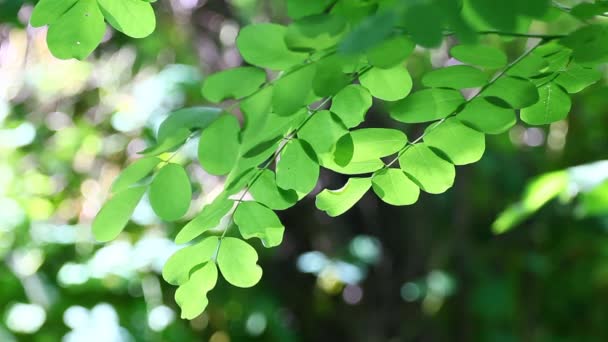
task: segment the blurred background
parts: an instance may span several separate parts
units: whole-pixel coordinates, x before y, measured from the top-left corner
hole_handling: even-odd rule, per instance
[[[242,64],[234,44],[239,28],[251,22],[287,22],[284,1],[162,0],[155,4],[159,24],[154,34],[142,40],[130,39],[108,28],[103,44],[87,62],[56,60],[47,50],[44,31],[27,25],[34,4],[29,0],[0,0],[0,259],[0,341],[506,341],[607,341],[608,333],[608,164],[600,160],[608,158],[608,88],[605,79],[574,97],[569,119],[536,129],[519,124],[505,134],[488,137],[486,154],[480,163],[458,168],[455,186],[444,195],[423,195],[417,204],[405,208],[386,205],[369,192],[357,206],[339,218],[330,218],[314,208],[314,195],[324,188],[339,188],[347,178],[324,172],[316,192],[293,208],[279,214],[287,228],[283,245],[271,250],[258,249],[265,276],[253,289],[237,289],[221,281],[209,296],[211,302],[205,313],[192,321],[181,320],[173,297],[175,288],[165,283],[159,274],[165,259],[178,248],[171,240],[187,220],[167,225],[156,218],[145,200],[139,205],[125,234],[111,244],[97,244],[91,236],[90,223],[107,196],[112,179],[152,140],[154,130],[172,109],[204,103],[199,87],[206,74]],[[196,192],[189,217],[221,191],[223,179],[208,175],[194,162],[188,166]],[[447,46],[434,50],[419,50],[407,63],[417,85],[423,72],[448,63]],[[395,126],[378,103],[368,115],[367,126],[386,127]],[[534,29],[539,32],[569,32],[575,21],[562,19]],[[498,42],[515,58],[527,42],[520,40]],[[175,157],[186,163],[196,158],[196,142],[192,142]],[[396,126],[416,137],[423,127]],[[496,236],[491,226],[504,209],[510,208],[493,229],[507,232]],[[558,170],[541,179],[527,185],[534,177]]]

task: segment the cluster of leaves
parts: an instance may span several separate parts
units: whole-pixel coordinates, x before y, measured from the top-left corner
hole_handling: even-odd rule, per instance
[[[289,26],[267,23],[245,26],[235,42],[247,65],[208,76],[202,87],[203,96],[212,103],[240,100],[224,109],[205,107],[188,108],[172,113],[157,131],[157,144],[142,152],[146,156],[125,169],[112,187],[113,196],[101,210],[93,225],[94,235],[103,242],[118,237],[144,193],[148,191],[153,210],[162,218],[172,222],[187,214],[192,194],[190,181],[183,166],[157,156],[177,149],[192,137],[199,137],[198,161],[209,174],[227,176],[224,191],[176,234],[179,245],[196,241],[176,253],[165,265],[163,276],[169,283],[179,286],[175,296],[185,318],[194,318],[207,307],[206,293],[215,287],[219,272],[234,286],[251,287],[263,276],[256,251],[246,240],[258,237],[267,249],[281,244],[284,228],[275,211],[288,209],[314,190],[322,167],[351,177],[340,190],[323,189],[316,197],[316,207],[335,217],[353,207],[370,188],[383,201],[394,206],[415,204],[421,191],[433,194],[443,193],[453,185],[456,165],[475,163],[484,155],[485,135],[503,133],[515,124],[518,116],[529,125],[542,125],[565,119],[572,105],[569,94],[578,92],[600,79],[596,66],[608,59],[607,28],[589,23],[571,34],[541,37],[538,44],[510,62],[503,50],[480,42],[484,34],[530,37],[525,34],[532,20],[548,20],[563,12],[543,0],[520,0],[502,4],[487,0],[401,2],[403,1],[288,0],[288,13],[294,20]],[[416,91],[405,62],[416,46],[437,47],[446,35],[454,35],[462,42],[448,51],[459,64],[436,69],[424,75]],[[400,130],[385,128],[359,128],[375,98],[386,107],[392,119],[405,124],[428,124],[423,135],[412,139]],[[50,24],[49,43],[60,37],[51,30],[72,21],[73,6],[66,14],[35,22]],[[225,216],[233,223],[222,231],[214,230]],[[460,90],[474,88],[477,92],[467,99]],[[232,112],[238,109],[244,116],[243,127]],[[77,6],[92,5],[93,0],[78,0]],[[277,77],[269,79],[267,70],[279,72]],[[59,51],[76,51],[73,44]],[[254,198],[244,202],[247,192]],[[113,26],[118,21],[107,19]]]
[[[156,0],[42,0],[37,3],[30,20],[31,26],[38,27],[48,25],[47,43],[50,50],[55,57],[62,59],[68,59],[72,58],[83,59],[90,55],[101,42],[106,31],[105,19],[114,28],[133,38],[142,38],[148,36],[154,31],[156,24],[155,13],[150,3]]]

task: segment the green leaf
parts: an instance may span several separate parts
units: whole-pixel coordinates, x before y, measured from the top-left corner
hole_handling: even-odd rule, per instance
[[[596,24],[594,25],[588,25],[584,26],[570,34],[566,37],[560,40],[561,44],[573,50],[573,57],[576,62],[583,65],[596,65],[608,61],[608,44],[604,43],[608,40],[608,26]]]
[[[502,99],[514,109],[518,109],[530,106],[536,103],[539,99],[538,92],[535,85],[527,79],[516,77],[503,76],[498,79],[483,92],[482,95],[488,97],[493,96]]]
[[[162,274],[164,280],[173,285],[181,285],[190,279],[190,274],[193,268],[210,260],[211,260],[217,250],[219,241],[218,237],[212,236],[206,238],[200,242],[183,248],[174,253],[167,261],[163,267]]]
[[[224,192],[228,195],[232,195],[242,190],[251,180],[254,176],[257,170],[254,168],[250,168],[246,169],[234,168],[231,172],[227,177],[224,188]]]
[[[175,293],[175,300],[181,309],[181,319],[194,319],[204,311],[208,304],[207,293],[215,287],[218,276],[217,266],[212,262],[208,262],[201,268],[192,273],[190,279],[179,287]]]
[[[428,87],[442,87],[458,89],[481,87],[488,82],[488,75],[476,68],[465,65],[455,65],[436,69],[425,74],[422,79],[422,84]]]
[[[485,150],[485,138],[484,134],[466,126],[455,118],[451,118],[440,124],[428,126],[424,137],[424,141],[427,146],[437,149],[444,153],[451,162],[456,165],[464,165],[473,163],[480,160]]]
[[[178,128],[177,130],[173,131],[162,140],[159,140],[157,144],[149,147],[139,152],[141,154],[147,157],[152,156],[156,156],[166,152],[175,150],[179,146],[185,143],[186,140],[190,137],[191,133],[188,129],[184,128]]]
[[[515,111],[511,108],[503,101],[497,98],[489,98],[477,97],[466,104],[463,110],[456,117],[467,125],[481,132],[488,134],[499,134],[506,131],[515,125],[516,121]]]
[[[555,79],[555,83],[561,86],[569,93],[576,93],[581,91],[601,79],[602,73],[596,69],[592,68],[586,68],[576,64],[572,63],[570,67],[559,74]]]
[[[342,17],[328,14],[319,14],[299,19],[290,25],[287,29],[285,36],[285,42],[289,49],[296,51],[313,51],[324,50],[335,46],[340,40],[346,31],[346,22]]]
[[[57,19],[49,27],[47,35],[47,42],[49,49],[55,57],[62,59],[67,59],[74,58],[82,60],[89,56],[93,51],[101,42],[106,29],[103,16],[99,8],[96,0],[79,0],[66,12]]]
[[[266,169],[261,171],[261,173],[256,182],[251,185],[249,191],[256,201],[274,210],[283,210],[291,207],[297,203],[298,199],[298,194],[293,190],[283,190],[277,186],[274,172]]]
[[[277,114],[283,116],[291,115],[303,107],[310,102],[312,90],[312,82],[315,75],[315,64],[310,64],[290,73],[284,75],[275,82],[272,98],[273,111]]]
[[[356,127],[365,120],[365,116],[372,104],[372,97],[368,90],[359,85],[353,84],[347,86],[336,94],[332,101],[330,110],[338,116],[346,126],[348,128]]]
[[[338,173],[346,175],[354,175],[370,173],[374,172],[384,167],[384,162],[380,159],[369,160],[363,161],[351,161],[344,165],[340,165],[335,162],[332,158],[328,158],[323,160],[323,167],[324,167]]]
[[[209,230],[217,227],[224,216],[226,216],[233,207],[234,201],[221,196],[220,196],[211,203],[203,207],[202,211],[198,215],[182,228],[175,238],[175,242],[178,244],[183,244],[190,241]]]
[[[156,26],[156,20],[153,8],[149,3],[139,0],[97,0],[105,18],[114,28],[133,38],[142,38],[151,34],[154,30]]]
[[[323,13],[326,8],[334,1],[330,0],[287,0],[287,8],[288,16],[295,20],[304,17],[311,15]]]
[[[443,159],[434,153],[426,144],[419,143],[413,145],[404,152],[399,159],[401,169],[419,185],[425,192],[433,194],[439,194],[444,192],[450,188],[453,184],[455,176],[455,168],[451,163]]]
[[[365,52],[382,42],[391,35],[398,18],[397,13],[390,11],[383,11],[371,16],[366,16],[364,20],[357,25],[342,41],[339,46],[338,50],[340,53],[352,55]]]
[[[505,74],[512,76],[516,76],[525,78],[539,75],[543,70],[549,66],[546,60],[541,56],[534,51],[513,65]]]
[[[268,248],[278,246],[282,241],[285,228],[284,227],[275,213],[270,209],[257,202],[249,201],[244,202],[240,202],[234,214],[234,222],[239,228],[240,233],[245,239],[258,238],[262,241],[263,245]]]
[[[34,27],[40,27],[46,25],[50,25],[54,23],[79,0],[40,0],[36,5],[32,13],[30,20],[30,24]]]
[[[403,65],[399,65],[389,69],[382,69],[373,67],[365,73],[360,76],[359,79],[362,85],[369,90],[374,97],[387,101],[395,101],[404,98],[410,93],[412,86],[412,79],[407,69]]]
[[[550,82],[538,89],[540,100],[535,104],[529,107],[523,108],[520,112],[521,119],[525,122],[531,125],[542,125],[547,124],[564,119],[569,113],[571,106],[570,96],[558,85],[552,82]]]
[[[239,99],[251,95],[265,83],[266,79],[266,73],[261,69],[253,67],[238,67],[219,72],[211,75],[205,81],[202,88],[202,95],[208,100],[212,102],[218,103],[226,99]]]
[[[415,45],[411,40],[403,36],[398,36],[386,40],[367,52],[367,58],[370,65],[379,68],[392,68],[406,60],[409,55],[413,52]]]
[[[372,182],[373,190],[383,201],[389,204],[397,206],[409,205],[415,203],[418,199],[420,192],[419,187],[405,175],[403,171],[399,169],[390,168],[388,169],[384,169],[373,175]]]
[[[367,161],[382,158],[396,153],[402,149],[407,143],[407,136],[401,131],[395,129],[381,128],[365,128],[354,130],[340,138],[336,144],[335,149],[335,160],[337,164],[344,166],[351,162]]]
[[[105,203],[95,218],[92,224],[92,231],[95,239],[101,242],[106,242],[115,239],[125,227],[137,205],[141,199],[147,188],[146,186],[138,186],[129,188],[117,193],[109,200]]]
[[[313,190],[317,182],[319,175],[319,165],[313,150],[306,142],[298,139],[295,139],[288,142],[281,153],[276,168],[276,182],[279,187],[286,190],[294,190],[302,194],[306,194]]]
[[[257,93],[256,93],[244,99],[240,103],[240,108],[244,115],[244,121],[243,134],[244,136],[249,133],[259,133],[258,129],[264,125],[272,105],[272,100],[273,86],[270,84],[260,89]]]
[[[241,30],[236,40],[237,46],[244,60],[253,65],[276,70],[283,70],[300,63],[307,57],[307,53],[294,52],[289,50],[285,42],[286,27],[276,24],[264,23],[246,26]]]
[[[166,140],[179,141],[176,137],[186,137],[180,142],[172,147],[174,147],[182,143],[189,136],[191,131],[198,129],[204,129],[217,119],[223,111],[218,108],[199,106],[201,107],[188,107],[173,112],[169,114],[159,127],[157,134],[157,139],[158,145],[164,145]]]
[[[149,196],[151,207],[158,216],[167,221],[173,221],[182,217],[188,210],[190,203],[192,194],[191,185],[187,174],[183,167],[179,164],[169,163],[161,168],[154,178],[150,186]]]
[[[218,118],[201,133],[198,148],[198,157],[201,164],[206,171],[214,175],[224,175],[229,173],[235,165],[238,156],[240,145],[239,138],[240,126],[238,121],[233,115],[223,115]]]
[[[327,97],[332,96],[340,91],[351,82],[351,76],[344,74],[342,69],[344,60],[340,56],[332,55],[317,62],[315,74],[312,83],[313,90],[316,95],[322,97]]]
[[[329,216],[334,217],[341,215],[357,203],[369,189],[372,185],[371,178],[353,178],[355,177],[349,179],[342,189],[334,190],[330,190],[326,189],[317,195],[316,200],[316,207],[321,210],[326,212]]]
[[[450,48],[450,55],[460,61],[464,63],[475,65],[482,67],[493,69],[504,67],[507,63],[507,55],[502,51],[494,47],[485,45],[458,45]]]
[[[444,118],[451,114],[462,105],[465,101],[460,92],[452,89],[434,88],[422,90],[414,93],[402,100],[394,104],[390,109],[390,114],[393,119],[406,123],[416,123],[432,121]]]
[[[155,157],[145,157],[137,160],[133,163],[123,170],[113,183],[111,189],[112,193],[116,193],[124,190],[136,183],[142,179],[150,173],[161,161],[161,160]]]
[[[254,248],[244,241],[236,238],[226,237],[221,242],[220,248],[217,260],[219,268],[224,278],[231,284],[238,287],[245,288],[251,287],[258,283],[262,276],[262,271],[261,267],[257,265],[258,255]]]
[[[309,143],[318,157],[321,164],[325,158],[330,156],[333,148],[338,139],[348,132],[348,131],[338,116],[326,110],[322,110],[315,113],[302,127],[298,133],[298,137]]]
[[[431,48],[439,46],[443,39],[442,25],[444,17],[439,9],[434,3],[420,2],[412,2],[407,9],[403,22],[404,25],[408,33],[416,43],[422,46]]]

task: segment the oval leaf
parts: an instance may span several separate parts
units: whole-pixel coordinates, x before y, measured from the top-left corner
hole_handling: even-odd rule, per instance
[[[418,199],[420,192],[419,187],[412,181],[408,178],[402,170],[390,168],[388,169],[384,169],[373,175],[372,182],[373,190],[383,201],[389,204],[397,206],[409,205],[415,203]]]
[[[422,79],[422,84],[428,87],[441,87],[459,89],[480,87],[484,85],[488,82],[488,75],[482,71],[473,67],[465,65],[454,65],[433,70],[425,74]]]
[[[158,216],[167,221],[173,221],[182,217],[188,210],[190,203],[192,194],[191,185],[187,173],[181,165],[171,163],[162,167],[151,182],[149,195],[151,207]]]
[[[251,287],[258,283],[262,276],[262,271],[261,267],[257,265],[258,255],[254,248],[244,241],[236,238],[226,237],[221,242],[220,248],[217,260],[219,268],[224,278],[231,284],[238,287],[245,288]]]
[[[456,117],[469,126],[481,132],[488,134],[499,134],[504,132],[515,125],[516,121],[515,111],[500,99],[494,98],[487,98],[477,97],[466,104],[465,108]]]
[[[450,55],[462,62],[492,69],[501,68],[507,64],[507,57],[504,52],[494,47],[485,45],[458,45],[451,48]]]
[[[439,157],[425,144],[419,143],[412,146],[403,153],[399,159],[400,167],[409,176],[413,178],[425,192],[433,194],[439,194],[444,192],[452,186],[455,178],[455,168],[451,163]]]
[[[153,8],[150,3],[139,0],[98,0],[99,5],[107,21],[116,29],[133,38],[142,38],[151,34],[154,30],[156,26],[156,20]]]
[[[219,72],[211,75],[205,80],[202,89],[202,95],[209,101],[217,103],[227,99],[239,99],[251,95],[265,83],[266,79],[266,73],[261,69],[253,67],[238,67]]]
[[[286,190],[294,190],[302,194],[306,194],[313,190],[318,180],[320,170],[313,150],[306,142],[296,139],[288,142],[281,153],[276,168],[276,182],[279,187]]]
[[[285,43],[286,27],[277,24],[265,23],[246,26],[240,32],[236,40],[237,46],[244,60],[253,65],[276,70],[281,70],[286,69],[303,61],[308,55],[304,53],[290,51]]]
[[[137,160],[123,170],[113,183],[111,188],[113,193],[116,193],[122,191],[141,180],[151,172],[161,161],[159,158],[153,157],[145,157]]]
[[[274,210],[283,210],[292,207],[298,200],[298,194],[293,190],[283,190],[277,186],[274,172],[270,170],[264,169],[255,182],[250,187],[249,191],[256,201]]]
[[[240,145],[239,138],[240,126],[238,121],[233,115],[223,115],[218,118],[201,133],[198,148],[198,155],[199,161],[203,168],[209,173],[215,175],[224,175],[229,173],[235,165],[238,156]]]
[[[460,92],[455,90],[449,89],[434,88],[419,91],[396,103],[390,109],[390,116],[396,120],[406,123],[416,123],[432,121],[447,117],[459,108],[465,101]]]
[[[485,150],[485,138],[484,134],[466,126],[455,118],[451,118],[440,124],[435,127],[431,126],[427,129],[423,139],[427,146],[435,148],[444,153],[454,165],[464,165],[476,162],[480,160]]]
[[[263,245],[268,248],[278,246],[282,241],[285,228],[284,227],[275,213],[270,209],[256,202],[250,201],[239,203],[234,215],[234,222],[239,228],[240,234],[246,239],[257,237],[262,241]]]
[[[570,96],[558,85],[552,82],[551,82],[537,89],[541,99],[535,104],[527,108],[523,108],[520,112],[521,119],[525,122],[531,125],[542,125],[552,123],[564,119],[569,113],[571,106]]]
[[[399,100],[405,97],[410,93],[412,86],[412,79],[407,69],[402,64],[388,69],[382,69],[373,67],[368,71],[360,76],[359,79],[362,85],[369,90],[374,97],[387,101],[394,101]]]
[[[125,227],[137,205],[141,199],[147,188],[146,186],[139,186],[126,189],[118,193],[105,203],[95,218],[92,224],[92,231],[95,239],[101,242],[106,242],[115,239]]]
[[[354,84],[347,86],[337,93],[332,100],[330,111],[336,114],[340,118],[347,128],[351,128],[357,126],[364,121],[367,112],[372,104],[372,97],[368,90],[359,85]]]

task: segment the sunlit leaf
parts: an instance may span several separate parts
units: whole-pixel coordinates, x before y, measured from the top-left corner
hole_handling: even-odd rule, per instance
[[[218,256],[217,261],[220,270],[224,278],[231,284],[238,287],[246,288],[251,287],[258,283],[262,276],[262,271],[261,267],[257,265],[258,255],[254,248],[244,241],[236,238],[227,237],[222,239]]]
[[[175,300],[181,309],[181,318],[186,319],[194,319],[204,311],[208,304],[207,293],[215,287],[218,276],[217,265],[213,262],[208,262],[201,268],[193,272],[189,280],[181,285],[175,292]]]
[[[391,68],[403,62],[413,51],[415,47],[414,43],[406,37],[402,36],[398,36],[386,40],[370,50],[366,54],[369,64],[375,67],[382,68]]]
[[[157,215],[163,219],[169,221],[173,221],[182,217],[187,211],[189,207],[192,195],[191,185],[187,174],[183,167],[179,164],[169,163],[162,167],[155,176],[150,186],[149,197],[152,208]]]
[[[147,188],[146,186],[138,186],[129,188],[115,194],[111,199],[107,201],[96,216],[92,224],[92,229],[95,239],[101,242],[106,242],[115,239],[126,226],[135,208],[141,199]]]
[[[436,69],[425,74],[422,79],[422,84],[428,87],[441,87],[458,89],[480,87],[486,84],[489,76],[482,71],[473,67],[465,65],[455,65]]]
[[[112,184],[112,192],[115,193],[122,191],[141,180],[151,172],[161,161],[161,160],[155,157],[145,157],[137,160],[122,171]]]
[[[318,209],[325,211],[328,215],[333,217],[341,215],[357,203],[369,189],[372,185],[371,178],[353,178],[355,177],[349,179],[342,189],[334,190],[330,190],[326,189],[317,195],[316,200],[316,205]]]
[[[226,99],[234,98],[239,99],[253,94],[266,80],[266,73],[261,69],[253,67],[239,67],[215,73],[211,75],[203,82],[202,93],[205,98],[212,102],[220,102]]]
[[[279,187],[286,190],[294,190],[300,193],[307,194],[313,189],[317,182],[319,175],[319,165],[314,152],[310,146],[304,141],[296,139],[288,142],[280,155],[280,159],[277,163],[276,170],[276,182]]]
[[[181,285],[190,279],[192,269],[212,259],[216,252],[218,247],[218,237],[213,236],[206,238],[200,242],[183,248],[177,251],[168,259],[163,268],[162,273],[164,280],[173,285]]]
[[[156,26],[156,20],[153,8],[149,3],[139,0],[97,0],[105,19],[116,29],[133,38],[142,38],[151,34],[154,30]]]
[[[483,96],[490,97],[490,96],[500,98],[510,105],[513,109],[518,109],[530,106],[538,102],[539,98],[538,92],[535,85],[527,79],[516,77],[503,76],[498,79],[482,93]]]
[[[467,125],[481,132],[488,134],[499,134],[504,132],[515,125],[516,121],[515,111],[511,108],[502,100],[495,98],[488,98],[478,97],[467,103],[463,110],[456,117]]]
[[[540,97],[539,101],[535,104],[529,107],[523,108],[520,112],[521,119],[525,122],[531,125],[542,125],[547,124],[564,119],[569,113],[571,106],[571,101],[569,95],[558,85],[552,82],[551,82],[537,89]]]
[[[106,29],[104,18],[100,10],[96,0],[79,0],[66,12],[63,14],[50,25],[47,35],[47,42],[49,49],[55,57],[62,59],[67,59],[74,58],[82,60],[89,56],[93,51],[101,42]]]
[[[375,97],[387,101],[395,101],[404,98],[410,93],[412,86],[412,80],[408,70],[403,66],[399,65],[388,69],[372,68],[364,74],[359,77],[361,84]]]
[[[40,27],[45,25],[49,25],[54,23],[79,0],[40,0],[36,5],[32,13],[30,20],[30,24],[34,27]]]
[[[224,175],[229,173],[235,165],[238,156],[240,145],[239,137],[240,125],[237,119],[231,115],[223,115],[219,117],[201,133],[198,148],[198,155],[199,161],[205,170],[211,174],[218,175]]]
[[[413,123],[426,122],[440,119],[446,117],[455,111],[461,105],[465,102],[463,96],[457,90],[438,88],[432,88],[419,91],[414,93],[390,107],[390,116],[396,120],[407,123]]]
[[[462,62],[482,67],[493,69],[501,68],[507,64],[507,57],[504,52],[499,49],[486,45],[456,45],[450,49],[450,55]]]
[[[302,62],[308,54],[290,51],[285,42],[286,27],[277,24],[263,23],[246,26],[241,30],[236,41],[237,46],[244,60],[253,65],[276,70],[282,70]]]
[[[439,194],[444,192],[450,188],[454,183],[455,173],[454,165],[440,157],[429,148],[426,144],[419,143],[410,147],[403,153],[399,159],[401,169],[416,182],[425,192],[433,194]]]
[[[260,175],[255,182],[250,187],[249,191],[256,201],[274,210],[283,210],[293,206],[298,200],[298,195],[296,191],[292,190],[285,190],[278,187],[276,181],[275,175],[273,171],[267,169],[262,171]]]
[[[336,94],[332,101],[330,110],[338,116],[346,126],[348,128],[355,127],[364,121],[366,113],[372,104],[372,97],[368,90],[359,85],[353,84],[354,85],[349,85]]]
[[[409,179],[401,169],[388,168],[375,173],[372,179],[372,184],[374,192],[385,202],[392,205],[400,206],[413,204],[417,201],[420,193],[420,189],[413,181]]]
[[[484,134],[468,127],[455,118],[451,118],[438,125],[432,125],[427,128],[424,140],[427,146],[440,150],[454,165],[463,165],[473,163],[480,160],[485,150],[485,138]]]
[[[233,200],[220,196],[211,203],[205,206],[200,213],[180,230],[175,239],[176,244],[183,244],[192,240],[210,229],[216,228],[220,223],[221,219],[229,213],[233,206],[234,202]]]
[[[335,161],[340,165],[344,166],[351,162],[367,161],[382,158],[396,153],[406,145],[407,141],[407,136],[401,131],[395,129],[381,128],[365,128],[352,131],[338,140],[335,149]]]
[[[315,75],[315,64],[310,64],[283,76],[275,82],[272,98],[272,105],[275,113],[282,116],[287,116],[296,112],[310,102],[312,91],[312,82]]]
[[[262,241],[263,245],[268,248],[278,246],[282,241],[285,228],[280,221],[277,215],[270,209],[259,203],[251,201],[239,202],[234,214],[234,222],[239,228],[240,233],[245,239],[258,238]]]

